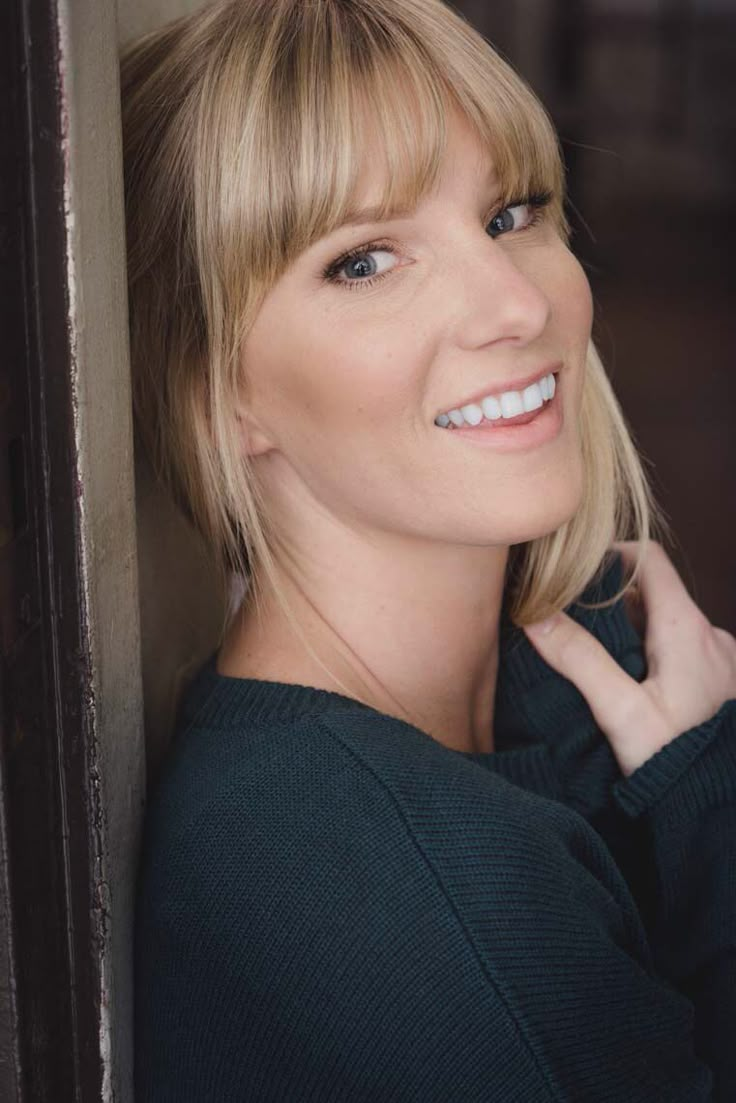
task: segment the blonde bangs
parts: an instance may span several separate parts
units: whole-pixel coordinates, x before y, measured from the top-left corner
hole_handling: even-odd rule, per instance
[[[376,136],[386,184],[378,200],[382,219],[401,209],[413,209],[435,186],[444,156],[450,110],[459,110],[474,128],[496,165],[499,205],[534,195],[552,193],[551,215],[564,235],[562,164],[555,132],[543,108],[525,85],[460,16],[445,8],[434,22],[426,16],[431,7],[412,3],[351,5],[328,2],[305,4],[273,1],[272,23],[257,57],[244,57],[224,35],[211,56],[207,80],[211,94],[203,99],[198,128],[200,165],[211,167],[201,178],[195,205],[203,212],[214,203],[224,285],[252,303],[254,289],[261,296],[302,251],[343,224],[352,210],[365,166],[366,135]],[[248,326],[253,314],[241,302],[231,304]],[[246,60],[253,74],[245,87]],[[243,36],[251,49],[253,34]]]

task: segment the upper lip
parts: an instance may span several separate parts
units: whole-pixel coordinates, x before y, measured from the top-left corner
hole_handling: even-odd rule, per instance
[[[485,397],[491,395],[499,395],[508,391],[522,391],[533,383],[538,382],[547,375],[559,373],[562,366],[561,362],[556,362],[525,376],[516,379],[490,384],[483,389],[476,392],[472,395],[443,408],[439,413],[446,413],[450,410],[458,409],[471,404],[477,404]]]

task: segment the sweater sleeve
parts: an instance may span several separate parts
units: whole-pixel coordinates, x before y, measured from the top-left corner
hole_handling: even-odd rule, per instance
[[[140,1102],[347,1103],[634,1103],[713,1103],[712,1073],[693,1051],[693,1003],[657,974],[637,909],[620,872],[599,836],[581,816],[555,801],[537,797],[427,745],[409,749],[406,767],[393,761],[381,772],[368,757],[380,750],[380,733],[371,731],[363,759],[349,744],[301,731],[290,756],[274,753],[241,784],[236,775],[197,812],[189,804],[172,827],[171,809],[159,806],[150,821],[140,879],[136,943],[136,1099]]]
[[[614,786],[613,797],[623,816],[637,828],[638,844],[643,850],[642,864],[650,871],[651,881],[645,900],[639,902],[657,970],[691,1000],[695,1009],[695,1049],[714,1072],[714,1099],[726,1101],[736,1100],[736,851],[736,700],[731,700],[707,722],[679,736]]]

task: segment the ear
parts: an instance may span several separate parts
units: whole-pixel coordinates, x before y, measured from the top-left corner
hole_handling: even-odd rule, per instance
[[[243,454],[254,457],[272,450],[276,447],[275,443],[268,434],[264,431],[251,413],[240,405],[236,412],[237,425]]]

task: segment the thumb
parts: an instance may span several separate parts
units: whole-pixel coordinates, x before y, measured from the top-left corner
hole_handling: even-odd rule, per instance
[[[573,683],[586,700],[599,726],[610,740],[625,740],[631,737],[632,723],[647,707],[646,698],[637,682],[626,673],[593,635],[565,613],[560,612],[545,621],[524,627],[525,633],[542,658],[555,670]]]

